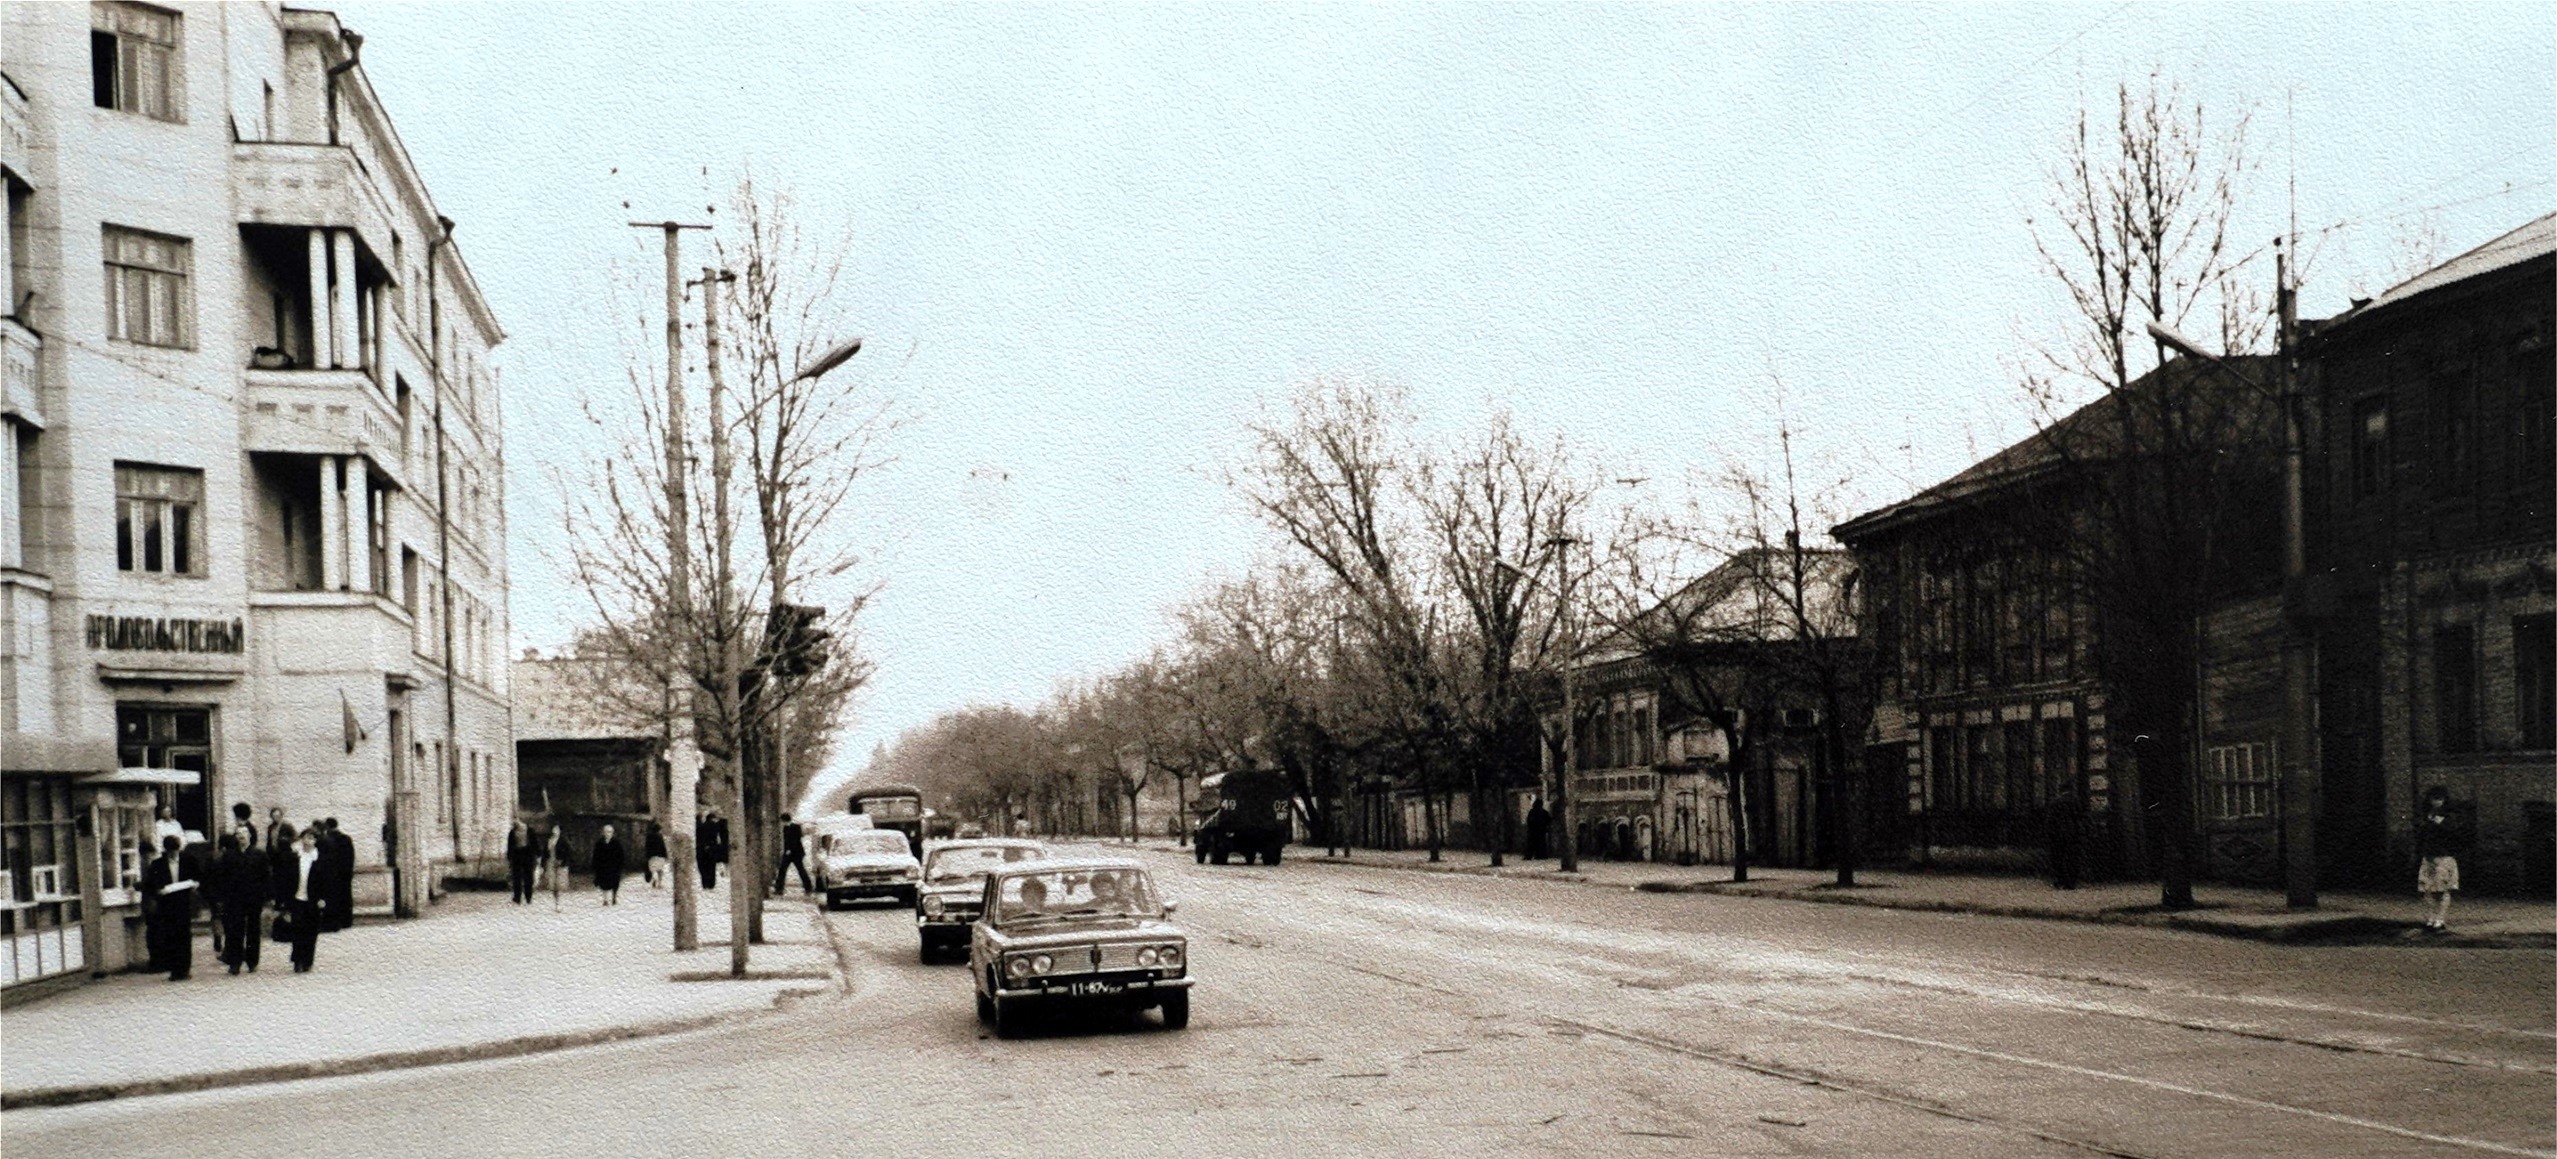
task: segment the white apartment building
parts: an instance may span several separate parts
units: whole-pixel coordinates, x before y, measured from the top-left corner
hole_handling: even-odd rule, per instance
[[[0,998],[142,960],[136,886],[157,805],[168,804],[187,830],[218,836],[235,801],[251,804],[262,831],[273,807],[295,826],[333,816],[358,848],[358,904],[417,906],[447,866],[498,856],[516,794],[508,690],[503,444],[490,352],[503,336],[367,79],[357,37],[327,12],[264,4],[97,2],[0,4],[0,183],[6,191],[5,301],[0,303],[0,831]]]

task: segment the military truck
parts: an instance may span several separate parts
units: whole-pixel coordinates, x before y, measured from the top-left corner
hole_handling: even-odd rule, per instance
[[[1193,838],[1195,860],[1227,865],[1230,857],[1239,855],[1247,865],[1257,855],[1264,865],[1279,865],[1283,848],[1292,833],[1291,798],[1285,778],[1277,772],[1250,769],[1210,775],[1199,784],[1198,819]]]

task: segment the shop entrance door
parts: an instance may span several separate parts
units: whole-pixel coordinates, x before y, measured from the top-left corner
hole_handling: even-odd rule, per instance
[[[179,769],[198,773],[197,784],[172,787],[167,801],[180,824],[213,840],[215,834],[209,802],[215,787],[210,725],[211,708],[124,704],[118,707],[119,762],[123,767]]]

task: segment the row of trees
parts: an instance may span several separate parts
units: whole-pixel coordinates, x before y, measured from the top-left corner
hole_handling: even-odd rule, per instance
[[[1096,814],[1132,837],[1142,793],[1186,801],[1198,777],[1255,768],[1285,776],[1307,828],[1335,846],[1352,839],[1351,803],[1363,788],[1417,791],[1431,857],[1460,832],[1496,864],[1522,843],[1509,793],[1534,786],[1552,796],[1566,736],[1599,714],[1589,703],[1568,723],[1555,708],[1564,664],[1587,645],[1628,650],[1673,676],[1679,719],[1710,722],[1742,761],[1777,705],[1828,696],[1839,735],[1822,749],[1821,768],[1841,770],[1862,683],[1839,553],[1803,547],[1804,499],[1790,477],[1727,468],[1674,517],[1651,515],[1624,498],[1641,479],[1613,479],[1578,460],[1561,439],[1525,437],[1510,414],[1495,412],[1458,439],[1428,443],[1402,389],[1377,382],[1326,377],[1299,385],[1278,412],[1251,427],[1252,452],[1229,481],[1269,532],[1269,551],[1242,576],[1214,584],[1173,611],[1171,640],[1105,677],[1063,688],[1036,708],[978,707],[944,715],[875,755],[871,775],[915,782],[964,814],[1056,831]],[[1725,562],[1737,588],[1700,601],[1695,580]]]
[[[1326,378],[1299,384],[1274,415],[1250,427],[1251,452],[1229,482],[1268,532],[1268,549],[1242,577],[1215,584],[1176,610],[1172,638],[1124,668],[1028,709],[968,709],[908,734],[873,760],[981,815],[1010,815],[1103,789],[1126,796],[1224,769],[1273,768],[1288,777],[1307,823],[1329,843],[1346,839],[1342,804],[1362,785],[1421,791],[1432,857],[1449,834],[1449,802],[1470,797],[1474,842],[1496,862],[1514,842],[1504,790],[1553,783],[1562,732],[1579,725],[1550,710],[1566,662],[1605,654],[1646,663],[1670,696],[1661,722],[1718,733],[1724,759],[1743,768],[1780,704],[1816,710],[1812,763],[1827,791],[1830,848],[1844,880],[1856,863],[1853,770],[1883,677],[1855,626],[1857,576],[1846,556],[1818,540],[1857,505],[1857,464],[1805,481],[1779,382],[1770,381],[1771,444],[1691,474],[1686,498],[1647,506],[1559,438],[1527,435],[1498,413],[1451,442],[1425,442],[1405,392],[1384,383]],[[2250,286],[2265,248],[2234,244],[2251,161],[2244,116],[2220,126],[2170,81],[2118,85],[2107,110],[2082,112],[2049,170],[2043,209],[2027,220],[2062,319],[2017,368],[2041,429],[1995,531],[2065,558],[2066,595],[2096,621],[2094,662],[2138,748],[2168,905],[2190,904],[2197,638],[2204,615],[2259,563],[2274,400],[2240,374],[2197,363],[2174,367],[2145,326],[2208,330],[2229,353],[2261,346],[2270,312]],[[1751,841],[1737,783],[1732,796],[1742,875]]]

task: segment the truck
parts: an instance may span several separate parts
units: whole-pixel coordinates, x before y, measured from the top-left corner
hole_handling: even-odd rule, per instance
[[[872,784],[856,788],[847,799],[847,811],[852,814],[867,816],[875,828],[898,831],[906,837],[911,855],[921,858],[927,811],[924,807],[922,790],[910,784]]]
[[[1227,864],[1231,856],[1239,855],[1247,865],[1257,855],[1264,865],[1276,866],[1292,833],[1292,800],[1285,777],[1275,771],[1244,769],[1211,775],[1200,780],[1197,822],[1193,836],[1194,856],[1198,863]]]

